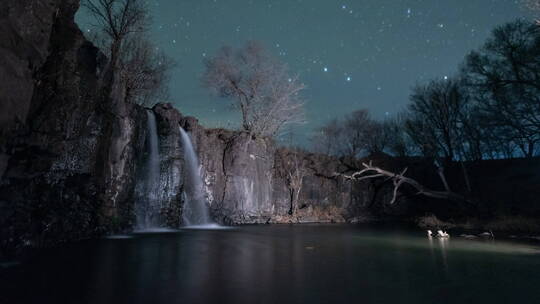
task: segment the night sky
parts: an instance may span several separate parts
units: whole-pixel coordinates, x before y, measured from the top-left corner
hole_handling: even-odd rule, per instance
[[[340,117],[357,109],[368,108],[377,119],[395,113],[407,104],[411,85],[437,77],[448,77],[454,74],[467,52],[481,45],[495,26],[519,17],[531,18],[517,0],[359,0],[354,1],[312,0],[162,0],[149,2],[154,23],[150,35],[154,42],[178,63],[171,80],[171,102],[183,113],[195,116],[207,127],[237,127],[241,117],[230,107],[229,101],[214,97],[200,85],[200,78],[204,70],[203,60],[205,56],[212,56],[222,45],[241,46],[248,40],[258,40],[289,66],[291,73],[298,74],[307,87],[303,94],[306,100],[307,124],[295,129],[296,139],[303,144],[315,128],[336,117]],[[83,15],[78,17],[82,28],[88,31]]]

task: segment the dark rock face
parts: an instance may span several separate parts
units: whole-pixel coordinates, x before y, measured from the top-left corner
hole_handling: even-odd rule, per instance
[[[145,120],[144,111],[139,107],[117,99],[116,103],[125,103],[123,116],[114,115],[104,99],[99,94],[100,83],[106,60],[101,52],[86,40],[74,22],[74,15],[78,7],[78,1],[7,1],[2,1],[2,24],[12,24],[1,29],[2,34],[18,39],[14,45],[2,45],[3,59],[10,59],[14,53],[24,57],[1,63],[0,67],[9,71],[1,75],[9,80],[1,83],[19,83],[8,88],[2,88],[2,113],[9,113],[9,119],[1,121],[10,128],[8,134],[2,134],[1,148],[4,153],[2,159],[10,161],[2,165],[2,180],[0,188],[1,239],[14,244],[27,243],[53,244],[59,242],[83,238],[124,227],[130,227],[132,220],[131,204],[138,153],[143,150],[144,142]],[[15,67],[25,70],[20,73]],[[14,23],[16,19],[25,23]],[[102,171],[109,172],[103,176]]]
[[[181,210],[183,199],[182,195],[183,183],[183,149],[181,145],[179,127],[180,123],[183,118],[182,115],[169,104],[158,104],[152,109],[156,115],[159,139],[160,165],[160,179],[158,191],[160,200],[162,201],[163,210],[166,220],[167,225],[171,227],[178,227],[180,224]]]
[[[19,1],[1,1],[0,6],[0,89],[2,93],[0,105],[0,175],[4,173],[10,153],[6,149],[7,142],[11,140],[11,135],[23,126],[26,121],[35,85],[39,79],[34,75],[44,63],[48,56],[51,39],[51,34],[58,8],[61,1],[42,1],[23,0]]]
[[[258,138],[252,138],[245,132],[233,132],[222,130],[206,130],[197,137],[197,148],[203,170],[203,178],[209,202],[214,215],[219,221],[227,223],[265,223],[274,212],[275,206],[273,191],[273,184],[274,180],[273,173],[275,146],[270,140]]]

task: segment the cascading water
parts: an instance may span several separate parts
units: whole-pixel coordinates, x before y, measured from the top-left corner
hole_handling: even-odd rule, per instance
[[[195,226],[212,225],[212,222],[210,218],[207,204],[204,195],[202,178],[200,174],[198,159],[189,136],[181,126],[180,129],[181,137],[184,150],[184,160],[186,172],[184,184],[185,186],[185,200],[183,212],[183,221],[186,226]]]
[[[138,186],[138,197],[136,205],[137,229],[141,230],[161,227],[163,224],[161,213],[161,207],[158,190],[160,175],[160,165],[159,146],[156,121],[154,112],[148,109],[147,114],[147,145],[148,153],[145,167],[145,171],[142,179]]]

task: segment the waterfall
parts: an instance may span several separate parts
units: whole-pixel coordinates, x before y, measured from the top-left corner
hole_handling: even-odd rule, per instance
[[[184,193],[185,201],[183,211],[183,221],[186,226],[196,226],[213,224],[209,216],[209,212],[204,193],[203,183],[201,175],[200,175],[198,159],[189,136],[182,127],[180,127],[181,139],[184,150],[185,178],[184,185],[185,189]]]
[[[155,228],[163,226],[161,211],[162,206],[160,202],[158,189],[160,176],[160,165],[159,146],[156,121],[154,112],[148,109],[147,114],[147,146],[148,152],[143,177],[139,183],[138,188],[138,198],[136,204],[137,229],[144,229]]]

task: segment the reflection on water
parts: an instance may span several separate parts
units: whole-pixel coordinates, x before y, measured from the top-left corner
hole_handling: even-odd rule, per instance
[[[165,228],[160,227],[162,228],[148,228],[135,230],[133,233],[137,234],[140,233],[164,233],[177,232],[179,231],[177,229]]]
[[[536,292],[539,279],[540,254],[537,247],[498,241],[473,241],[456,238],[445,239],[427,238],[424,232],[339,225],[319,226],[315,225],[297,226],[278,225],[274,226],[248,226],[225,230],[203,230],[183,229],[174,233],[133,234],[131,239],[105,239],[80,243],[60,249],[43,252],[20,265],[0,270],[0,296],[5,295],[10,303],[314,303],[540,303],[540,295]]]
[[[222,230],[233,229],[233,227],[228,226],[224,226],[213,223],[209,224],[193,225],[183,226],[182,229],[186,229],[205,230]]]
[[[134,237],[133,235],[110,235],[105,237],[107,239],[130,239]]]

